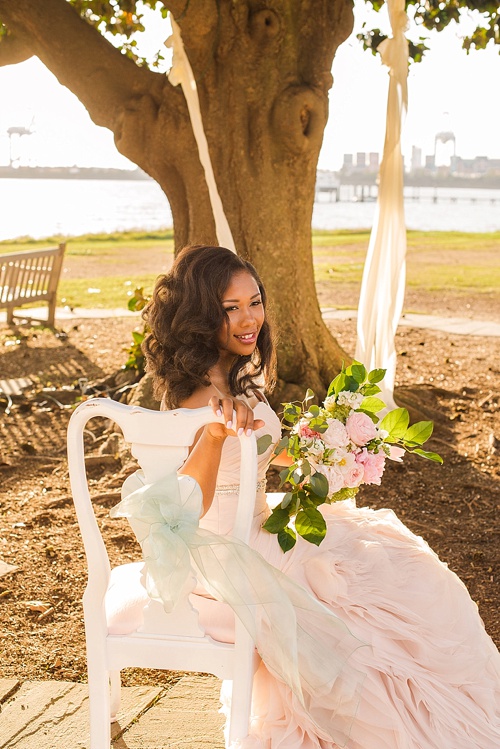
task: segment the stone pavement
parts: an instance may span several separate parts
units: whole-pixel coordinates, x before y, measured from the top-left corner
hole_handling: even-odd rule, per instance
[[[500,323],[489,321],[476,320],[467,318],[445,317],[412,313],[404,313],[400,321],[400,326],[437,330],[457,335],[488,336],[500,337]],[[103,319],[117,317],[124,317],[139,318],[139,314],[122,308],[116,309],[60,308],[56,308],[56,322],[64,322],[82,319]],[[322,313],[325,320],[348,320],[357,318],[357,310],[349,309],[323,308]],[[47,315],[46,308],[27,309],[25,313],[44,319]],[[0,323],[6,321],[6,311],[0,311]]]
[[[134,687],[122,687],[122,705],[117,722],[112,724],[112,749],[223,749],[224,745],[222,730],[224,719],[218,712],[220,681],[213,676],[185,675],[172,688]],[[14,679],[0,679],[0,749],[89,749],[88,704],[87,685],[67,682],[19,682]]]

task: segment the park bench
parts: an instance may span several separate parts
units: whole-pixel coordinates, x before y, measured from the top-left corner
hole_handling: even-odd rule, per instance
[[[14,313],[15,308],[41,301],[48,303],[48,316],[46,323],[53,328],[55,319],[56,294],[66,246],[63,242],[56,248],[28,251],[0,255],[0,308],[7,308],[7,323],[11,324],[15,317],[22,317]],[[45,321],[23,314],[22,318],[30,320]]]

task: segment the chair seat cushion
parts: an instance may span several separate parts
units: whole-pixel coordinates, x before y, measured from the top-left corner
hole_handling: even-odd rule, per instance
[[[124,635],[137,631],[144,623],[144,610],[150,599],[142,581],[144,561],[117,566],[112,569],[109,583],[105,598],[105,609],[109,635]],[[199,622],[204,631],[216,641],[234,643],[234,615],[230,607],[213,599],[203,588],[197,587],[195,593],[191,594],[190,599],[191,603],[199,613]]]

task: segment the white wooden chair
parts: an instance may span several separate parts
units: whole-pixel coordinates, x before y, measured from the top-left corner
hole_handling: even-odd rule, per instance
[[[109,399],[97,398],[82,403],[72,415],[68,429],[68,454],[71,488],[88,564],[88,582],[83,599],[88,665],[91,749],[110,749],[110,723],[116,716],[120,702],[120,670],[126,666],[211,673],[222,679],[233,680],[228,743],[248,736],[253,675],[259,661],[252,640],[237,618],[235,624],[234,643],[218,642],[208,636],[200,626],[198,613],[191,604],[196,595],[188,597],[196,585],[195,578],[183,598],[170,614],[166,614],[160,602],[149,599],[142,584],[141,572],[144,565],[140,562],[122,565],[112,570],[104,543],[94,514],[85,471],[83,434],[86,423],[93,417],[106,417],[119,425],[144,473],[145,484],[154,483],[180,467],[188,455],[188,449],[200,427],[217,420],[211,408],[160,412],[124,405]],[[255,500],[257,476],[256,439],[241,436],[241,452],[240,495],[233,535],[247,543]],[[123,614],[129,606],[141,615],[135,621],[133,616],[121,627],[119,614],[110,625],[109,610],[116,607],[117,596]],[[179,483],[181,494],[198,486],[192,477],[183,476]],[[128,478],[126,493],[133,489]],[[222,603],[211,601],[216,606],[225,607]]]

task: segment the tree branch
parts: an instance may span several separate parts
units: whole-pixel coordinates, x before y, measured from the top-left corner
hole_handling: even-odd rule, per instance
[[[40,59],[58,79],[61,84],[69,88],[82,102],[96,124],[114,129],[116,114],[128,99],[147,91],[154,96],[155,90],[161,92],[164,77],[138,66],[110,44],[98,31],[83,20],[66,0],[18,0],[14,3],[9,0],[0,0],[0,17],[10,31]]]
[[[26,42],[12,35],[8,35],[0,38],[0,66],[3,66],[20,63],[32,57],[34,53]]]

